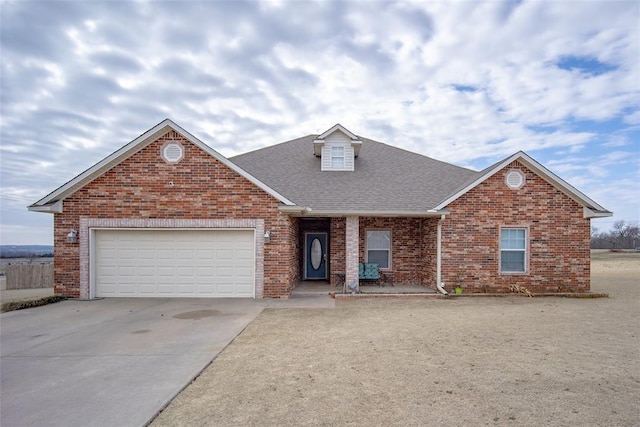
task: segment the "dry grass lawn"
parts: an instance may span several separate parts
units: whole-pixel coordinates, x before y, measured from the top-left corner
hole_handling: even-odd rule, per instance
[[[335,309],[266,309],[216,360],[155,419],[153,426],[196,425],[260,426],[264,425],[377,426],[435,425],[440,426],[484,425],[495,426],[638,426],[640,422],[640,254],[597,252],[592,259],[592,291],[610,293],[610,298],[593,299],[504,297],[465,298],[445,300],[375,300],[338,303]]]

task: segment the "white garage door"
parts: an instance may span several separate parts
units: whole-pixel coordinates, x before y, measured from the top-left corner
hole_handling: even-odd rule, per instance
[[[95,230],[94,259],[96,297],[254,297],[254,237],[252,230],[117,230]]]

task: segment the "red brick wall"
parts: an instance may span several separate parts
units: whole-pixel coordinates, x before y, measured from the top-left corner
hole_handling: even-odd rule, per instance
[[[366,230],[391,230],[392,261],[391,270],[393,274],[393,280],[406,284],[423,284],[424,266],[424,256],[423,243],[421,237],[423,220],[419,218],[389,218],[385,217],[375,218],[362,217],[360,221],[360,231],[359,258],[360,262],[364,262],[366,258]]]
[[[435,288],[436,262],[436,229],[437,219],[403,218],[376,218],[360,217],[360,225],[359,262],[365,262],[365,251],[366,231],[370,229],[380,229],[391,230],[392,238],[392,266],[393,280],[398,283],[407,284],[421,284]],[[331,241],[331,248],[330,267],[332,272],[338,271],[345,272],[345,218],[332,218],[330,235]],[[335,277],[331,277],[331,283],[335,285]]]
[[[531,292],[589,291],[590,287],[590,220],[583,218],[583,208],[518,162],[514,162],[448,206],[451,212],[443,224],[443,280],[449,290],[460,283],[465,292],[508,292],[511,285],[525,286]],[[524,274],[501,274],[499,270],[500,228],[506,226],[524,227],[528,229],[528,271]],[[525,174],[526,182],[522,188],[515,190],[508,188],[505,183],[505,174],[512,169],[518,169]]]
[[[288,296],[297,278],[297,221],[279,213],[277,200],[176,133],[172,131],[85,186],[64,201],[64,212],[55,215],[54,224],[55,260],[54,275],[55,293],[71,297],[79,297],[79,244],[66,244],[66,236],[70,229],[79,230],[79,218],[170,218],[193,219],[250,219],[261,218],[265,220],[265,229],[271,232],[271,242],[265,243],[264,272],[264,297],[275,297]],[[184,160],[176,164],[167,164],[160,156],[161,146],[168,140],[179,140],[185,148]]]

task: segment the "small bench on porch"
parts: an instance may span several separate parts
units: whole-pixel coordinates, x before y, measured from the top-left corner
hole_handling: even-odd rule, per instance
[[[389,282],[391,276],[382,272],[379,268],[378,264],[374,263],[359,263],[359,281],[373,281],[380,286],[384,286],[388,282],[393,286],[393,283]]]
[[[369,281],[376,282],[375,285],[384,286],[388,283],[394,286],[391,281],[392,275],[391,273],[383,273],[379,268],[378,264],[374,263],[359,263],[358,267],[359,271],[359,281]],[[333,274],[336,276],[336,286],[345,286],[345,278],[346,274],[343,272],[337,272]]]

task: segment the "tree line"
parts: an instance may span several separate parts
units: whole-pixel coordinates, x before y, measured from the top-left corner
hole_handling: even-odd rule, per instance
[[[597,227],[592,227],[591,232],[591,249],[635,249],[640,247],[640,227],[636,224],[628,223],[622,219],[618,221],[615,221],[611,230],[607,232],[601,232]]]

